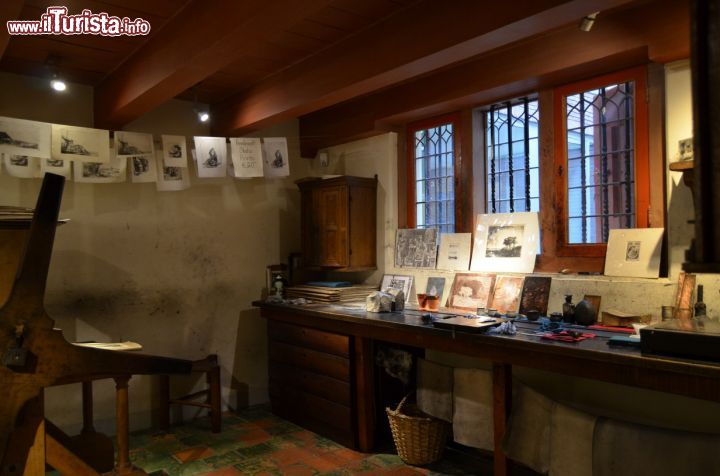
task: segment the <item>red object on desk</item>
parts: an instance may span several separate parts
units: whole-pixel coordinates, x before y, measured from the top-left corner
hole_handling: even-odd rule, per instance
[[[565,342],[569,342],[573,343],[582,341],[588,339],[592,339],[597,335],[590,333],[583,333],[578,336],[574,336],[570,334],[566,331],[561,332],[556,334],[552,333],[543,334],[540,338],[547,340],[552,340]]]
[[[630,334],[634,334],[635,332],[633,328],[620,327],[616,326],[593,325],[587,327],[589,329],[607,331],[625,333]]]

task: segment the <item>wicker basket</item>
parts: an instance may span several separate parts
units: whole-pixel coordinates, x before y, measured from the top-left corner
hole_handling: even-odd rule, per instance
[[[450,426],[448,422],[432,417],[422,412],[413,404],[405,404],[409,395],[401,400],[396,409],[386,408],[393,437],[399,456],[405,463],[413,465],[423,465],[432,463],[440,459],[445,448]]]

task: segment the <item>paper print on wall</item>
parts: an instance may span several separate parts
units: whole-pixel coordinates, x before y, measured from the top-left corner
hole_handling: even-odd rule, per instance
[[[643,229],[611,229],[609,232],[604,275],[611,276],[657,278],[659,274],[661,249],[662,245],[663,228],[647,228]]]
[[[129,157],[145,155],[154,155],[154,150],[153,137],[151,134],[122,131],[115,131],[114,135],[115,139],[115,145],[117,157]]]
[[[495,275],[491,274],[459,273],[455,275],[448,301],[448,307],[456,308],[476,312],[478,307],[486,307],[492,294],[495,281]]]
[[[195,155],[198,173],[198,177],[203,178],[208,178],[225,177],[227,168],[227,146],[225,138],[217,137],[194,137],[195,151]]]
[[[34,157],[23,156],[10,154],[3,154],[3,164],[8,174],[13,177],[20,178],[37,178],[42,176],[40,170],[40,163],[41,159]]]
[[[157,178],[157,172],[156,159],[154,155],[143,155],[145,156],[131,157],[129,159],[130,174],[132,183],[149,183],[156,182]],[[160,153],[158,156],[162,157]]]
[[[230,138],[232,163],[234,167],[234,176],[239,178],[260,177],[264,175],[263,169],[262,148],[262,144],[260,138]]]
[[[499,271],[523,273],[533,273],[538,249],[539,235],[538,214],[534,212],[482,214],[477,216],[471,266],[472,271]]]
[[[495,309],[504,314],[508,312],[518,312],[519,310],[524,278],[520,276],[497,276],[493,293],[489,308]]]
[[[44,176],[45,172],[64,176],[67,180],[72,178],[72,166],[70,161],[61,159],[40,159],[40,176]]]
[[[380,291],[384,290],[388,288],[402,290],[405,296],[405,301],[409,303],[409,298],[411,293],[413,281],[413,277],[404,275],[384,275],[381,284]]]
[[[529,311],[539,311],[540,315],[547,315],[550,290],[552,278],[539,276],[526,276],[524,283],[519,312],[525,314]]]
[[[437,265],[437,269],[460,271],[466,271],[469,269],[472,237],[472,233],[444,233],[440,235],[440,242]]]
[[[436,296],[441,298],[443,294],[446,279],[443,277],[429,277],[427,281],[425,294],[429,296]]]
[[[169,166],[164,166],[163,154],[159,152],[156,156],[157,179],[156,184],[157,191],[179,191],[184,190],[190,187],[189,172],[188,168]]]
[[[395,262],[395,267],[428,268],[435,268],[437,255],[437,244],[438,230],[434,228],[427,229],[398,229],[396,233]]]
[[[187,145],[185,136],[175,135],[161,135],[164,162],[165,166],[182,167],[187,167]]]
[[[116,157],[113,150],[111,154],[112,156],[109,163],[91,162],[75,162],[73,168],[75,181],[81,183],[121,183],[126,181],[127,158]]]
[[[277,138],[263,138],[263,150],[264,176],[272,178],[289,176],[289,159],[287,143],[287,139],[282,136]]]
[[[25,156],[41,158],[50,158],[51,124],[47,123],[4,117],[0,117],[0,152],[9,155]]]
[[[53,124],[52,127],[52,143],[51,158],[56,159],[91,162],[108,164],[110,160],[109,131],[96,129]]]

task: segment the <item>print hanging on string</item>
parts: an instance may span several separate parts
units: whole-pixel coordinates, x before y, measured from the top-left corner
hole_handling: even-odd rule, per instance
[[[73,167],[75,181],[81,183],[121,183],[126,181],[126,177],[127,159],[115,156],[114,150],[110,151],[111,157],[109,163],[91,162],[76,162]]]
[[[226,139],[221,137],[194,137],[196,163],[197,165],[198,177],[203,178],[225,177],[227,166],[227,150]]]
[[[156,161],[157,175],[156,187],[158,191],[180,191],[190,187],[189,172],[188,168],[169,166],[165,166],[163,155],[160,151],[157,152],[155,163]]]
[[[43,158],[50,158],[51,124],[26,120],[17,119],[6,117],[0,117],[0,153],[8,154],[10,156],[19,156]]]
[[[129,159],[130,174],[132,183],[149,183],[156,182],[157,178],[157,174],[156,159],[154,155],[143,155],[145,156],[131,157]]]
[[[51,154],[53,159],[58,159],[99,163],[108,164],[110,161],[110,146],[109,131],[96,129],[53,124],[52,127],[52,143]]]
[[[263,138],[263,148],[264,176],[269,178],[289,176],[289,159],[288,154],[287,139],[283,137],[275,138]]]
[[[151,134],[122,131],[117,131],[114,133],[115,137],[115,145],[117,157],[132,157],[146,155],[153,155],[154,151],[153,138]]]
[[[3,154],[3,165],[10,176],[18,178],[36,178],[41,177],[40,166],[40,160],[39,158],[10,154]]]
[[[182,167],[187,167],[187,145],[185,136],[175,135],[161,135],[162,140],[163,156],[165,166]]]
[[[234,169],[234,176],[240,178],[259,177],[263,176],[262,146],[260,138],[230,138],[231,150],[231,156]]]
[[[43,177],[46,172],[64,176],[67,180],[72,178],[72,169],[71,162],[67,160],[59,159],[40,159],[40,175]]]

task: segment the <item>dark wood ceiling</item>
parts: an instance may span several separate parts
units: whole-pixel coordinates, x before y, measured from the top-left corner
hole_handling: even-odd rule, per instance
[[[10,36],[0,29],[0,70],[49,78],[52,73],[46,65],[49,54],[60,58],[59,71],[67,79],[94,87],[94,126],[116,130],[174,97],[211,104],[211,131],[214,135],[237,136],[292,118],[300,118],[301,134],[321,139],[313,148],[386,130],[416,117],[478,104],[477,100],[551,83],[570,69],[612,68],[625,62],[662,61],[687,56],[687,0],[514,0],[508,3],[471,0],[122,0],[0,0],[0,20],[15,19],[38,20],[48,7],[60,3],[76,14],[84,10],[151,21],[152,31],[147,37],[57,36]],[[577,25],[584,15],[601,11],[593,32],[580,32]],[[671,34],[663,33],[680,22],[685,28]],[[498,90],[509,82],[513,88]]]
[[[49,77],[52,73],[46,64],[49,54],[60,58],[59,71],[70,81],[93,86],[97,86],[132,54],[161,30],[168,20],[185,7],[189,0],[67,0],[60,2],[53,0],[25,0],[18,20],[38,20],[49,6],[60,4],[68,7],[69,13],[79,13],[84,9],[89,9],[95,13],[104,12],[121,17],[144,18],[152,24],[152,31],[149,36],[129,37],[108,37],[88,35],[66,36],[12,36],[0,63],[0,71],[43,77]],[[271,34],[229,65],[212,74],[192,88],[180,93],[178,97],[212,104],[217,103],[259,81],[395,13],[417,0],[334,0],[318,11],[311,11],[304,17],[298,17],[290,27],[274,30],[272,24],[266,26]]]

